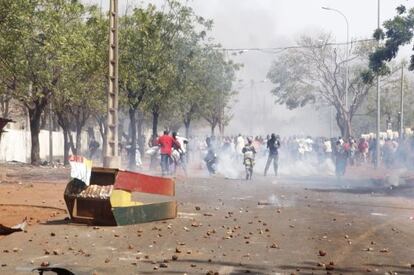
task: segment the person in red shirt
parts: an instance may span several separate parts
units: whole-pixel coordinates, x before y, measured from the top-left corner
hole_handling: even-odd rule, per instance
[[[161,160],[161,164],[162,176],[167,175],[170,173],[170,169],[171,157],[173,146],[177,147],[175,148],[180,148],[180,144],[169,135],[169,131],[165,130],[163,135],[162,136],[158,138],[157,143],[160,148]]]
[[[365,138],[361,138],[359,143],[358,148],[360,156],[361,162],[366,163],[368,154],[369,145]]]

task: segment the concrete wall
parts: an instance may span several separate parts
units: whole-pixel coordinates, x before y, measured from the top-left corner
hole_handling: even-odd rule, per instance
[[[30,162],[31,139],[30,132],[23,130],[6,129],[7,132],[3,132],[0,142],[0,162],[9,161]],[[64,144],[62,132],[53,132],[53,152],[54,158],[63,161],[63,156]],[[45,130],[41,130],[39,135],[40,149],[40,156],[42,160],[48,160],[49,156],[49,132]],[[87,132],[82,132],[82,152],[87,152],[88,146],[88,139]],[[98,139],[100,138],[100,133],[94,134],[102,146],[102,142]],[[74,140],[76,136],[75,133],[73,133]]]

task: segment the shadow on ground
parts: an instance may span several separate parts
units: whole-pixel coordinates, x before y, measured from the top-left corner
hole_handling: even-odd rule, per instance
[[[259,275],[270,274],[272,270],[270,266],[257,265],[251,264],[243,264],[234,262],[224,261],[219,261],[211,260],[213,261],[194,259],[185,259],[181,260],[179,259],[174,263],[184,263],[188,266],[182,268],[182,270],[174,270],[171,267],[167,268],[160,268],[155,271],[156,273],[170,274],[174,274],[193,273],[188,270],[194,268],[194,271],[196,271],[197,265],[203,265],[203,268],[205,265],[212,266],[205,269],[210,270],[217,273],[220,269],[228,267],[228,271],[224,274],[235,274],[233,275],[242,274],[257,274]],[[149,272],[140,272],[140,274],[155,274],[154,271]],[[159,262],[158,265],[154,263],[154,266],[159,266]],[[189,267],[193,264],[196,267]],[[151,263],[151,260],[146,262]],[[198,270],[197,273],[201,273]]]
[[[414,269],[408,266],[389,265],[383,264],[385,265],[373,264],[367,264],[366,267],[356,268],[350,267],[346,267],[339,265],[338,266],[334,265],[332,270],[329,272],[337,274],[337,273],[342,274],[365,274],[369,273],[374,272],[375,269],[380,269],[379,272],[385,272],[392,271],[393,275],[395,271],[398,274],[413,274]],[[319,265],[318,267],[318,262],[306,261],[301,264],[297,265],[281,265],[276,268],[284,270],[295,270],[301,274],[313,274],[318,271],[323,271],[327,269]]]
[[[412,182],[396,185],[385,184],[382,182],[378,182],[377,180],[369,182],[370,181],[362,182],[362,184],[360,180],[345,180],[340,183],[342,183],[341,187],[331,188],[309,188],[308,190],[317,192],[330,193],[334,192],[337,193],[343,193],[359,195],[368,194],[395,197],[414,198],[414,183]]]

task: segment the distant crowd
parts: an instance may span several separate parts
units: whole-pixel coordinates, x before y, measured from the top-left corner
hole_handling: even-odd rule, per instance
[[[256,158],[267,158],[264,170],[259,172],[266,176],[272,166],[273,175],[278,176],[279,160],[290,163],[301,161],[321,164],[329,160],[335,163],[336,176],[341,176],[345,174],[347,166],[366,164],[376,165],[376,138],[368,136],[357,138],[351,137],[347,139],[341,137],[333,138],[302,136],[281,137],[276,134],[270,134],[264,137],[259,135],[255,137],[239,135],[235,136],[227,136],[219,138],[214,136],[208,137],[195,137],[185,138],[174,132],[164,131],[163,135],[149,139],[145,153],[150,158],[150,168],[155,170],[161,167],[162,175],[173,175],[179,167],[187,175],[187,163],[197,160],[201,160],[209,174],[215,174],[221,160],[226,159],[244,166],[246,170],[246,179],[252,179]],[[390,137],[381,137],[379,141],[380,155],[380,164],[388,168],[402,167],[414,168],[414,137],[409,137],[402,139]],[[139,168],[142,164],[141,151],[137,145],[136,156],[136,164]],[[91,150],[96,150],[94,145]],[[130,154],[134,152],[126,152]]]

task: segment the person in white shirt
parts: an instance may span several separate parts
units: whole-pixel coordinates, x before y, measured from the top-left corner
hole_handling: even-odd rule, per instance
[[[331,141],[329,139],[325,139],[324,144],[323,142],[323,147],[326,160],[327,159],[328,159],[332,157],[332,148]]]
[[[180,147],[181,148],[173,148],[172,156],[174,160],[174,171],[175,173],[176,169],[177,166],[181,166],[186,176],[187,174],[187,170],[186,159],[185,155],[187,150],[188,139],[185,138],[180,136],[177,132],[173,132],[172,135],[173,139],[174,139],[179,143]]]

